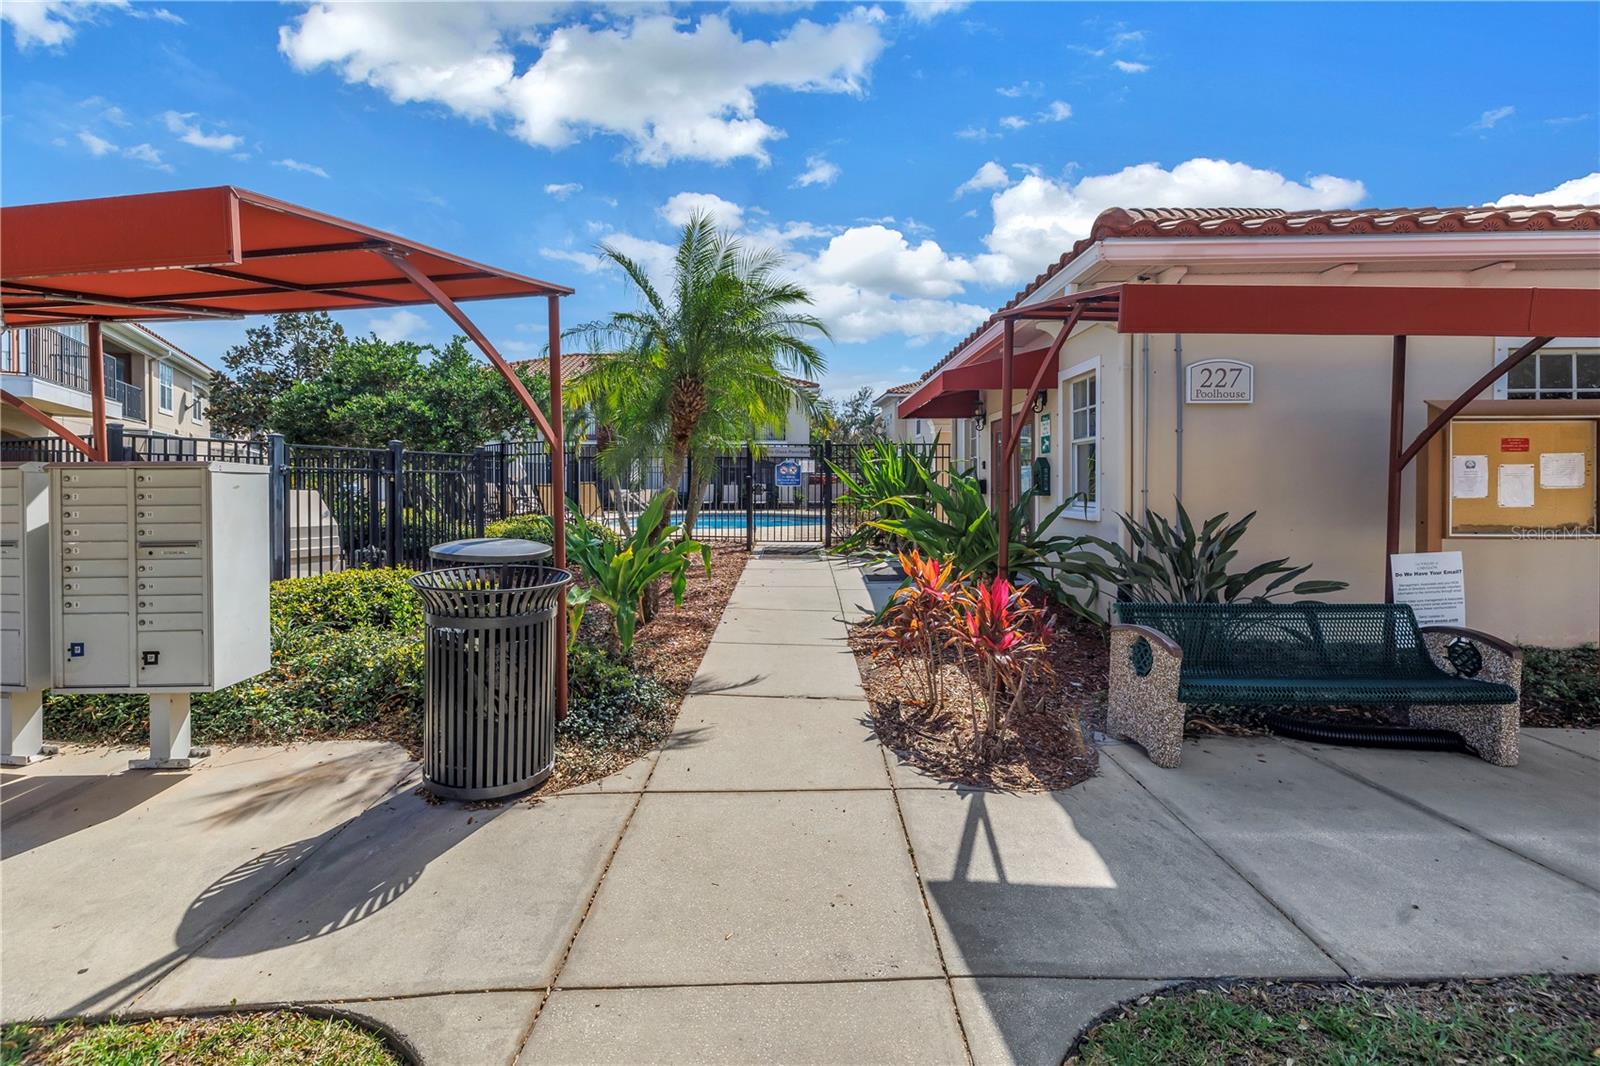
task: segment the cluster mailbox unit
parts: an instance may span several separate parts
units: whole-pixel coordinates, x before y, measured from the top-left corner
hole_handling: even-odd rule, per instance
[[[134,761],[134,767],[176,768],[190,765],[190,694],[223,688],[268,669],[270,659],[269,620],[268,476],[264,466],[220,462],[164,462],[156,463],[66,463],[49,465],[51,688],[57,692],[150,694],[150,759]]]
[[[0,765],[22,765],[44,757],[48,750],[42,743],[42,700],[50,682],[49,583],[49,478],[42,463],[6,463],[0,467],[0,705]]]

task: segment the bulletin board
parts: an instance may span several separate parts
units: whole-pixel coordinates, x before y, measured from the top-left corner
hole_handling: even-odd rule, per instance
[[[1592,419],[1457,419],[1451,422],[1445,484],[1449,510],[1449,535],[1525,535],[1529,532],[1595,532],[1597,513],[1596,456],[1597,421]]]

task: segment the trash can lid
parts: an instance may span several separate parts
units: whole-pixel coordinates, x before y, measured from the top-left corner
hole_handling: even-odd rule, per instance
[[[480,563],[509,563],[539,561],[551,557],[554,551],[550,545],[532,540],[509,538],[469,538],[433,545],[430,550],[430,559],[457,565]]]

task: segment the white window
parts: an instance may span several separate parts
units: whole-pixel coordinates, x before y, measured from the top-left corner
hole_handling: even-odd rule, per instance
[[[1062,393],[1067,409],[1066,416],[1067,444],[1062,482],[1064,498],[1075,498],[1066,515],[1078,515],[1082,506],[1081,517],[1098,517],[1097,466],[1098,415],[1097,373],[1092,370],[1066,381]]]
[[[159,410],[165,413],[173,412],[174,396],[174,373],[171,364],[162,362],[158,364],[158,404]]]
[[[204,424],[205,394],[197,389],[193,394],[190,409],[190,421],[195,424]]]
[[[1505,398],[1515,400],[1542,399],[1600,399],[1600,350],[1580,351],[1543,350],[1526,359],[1505,376],[1503,390]]]

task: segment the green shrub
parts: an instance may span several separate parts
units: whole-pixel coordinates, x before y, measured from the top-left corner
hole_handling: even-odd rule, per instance
[[[1523,646],[1522,696],[1524,709],[1543,713],[1572,726],[1600,725],[1600,647],[1591,644],[1573,648],[1561,649],[1530,646]]]
[[[549,516],[541,514],[524,514],[501,519],[490,523],[486,526],[485,535],[491,537],[523,539],[549,544],[553,542],[553,526]],[[615,544],[621,541],[621,534],[608,526],[591,523],[590,533]],[[576,530],[569,530],[569,541],[575,534]]]
[[[419,633],[380,630],[369,626],[350,630],[290,628],[279,633],[269,671],[215,693],[197,693],[193,698],[192,730],[198,743],[278,743],[324,736],[380,736],[414,744],[420,739],[423,704],[423,642]],[[44,711],[51,738],[96,743],[141,743],[147,738],[148,697],[110,694],[58,694],[49,697]]]
[[[672,703],[672,693],[651,677],[638,673],[593,646],[578,643],[571,651],[568,670],[569,696],[568,716],[557,727],[561,734],[589,748],[611,747],[645,734],[664,734],[665,713]]]
[[[271,623],[275,632],[285,629],[323,628],[341,630],[369,627],[419,633],[424,622],[421,600],[406,581],[415,571],[396,568],[368,569],[351,569],[314,576],[282,580],[274,583],[271,592]]]

